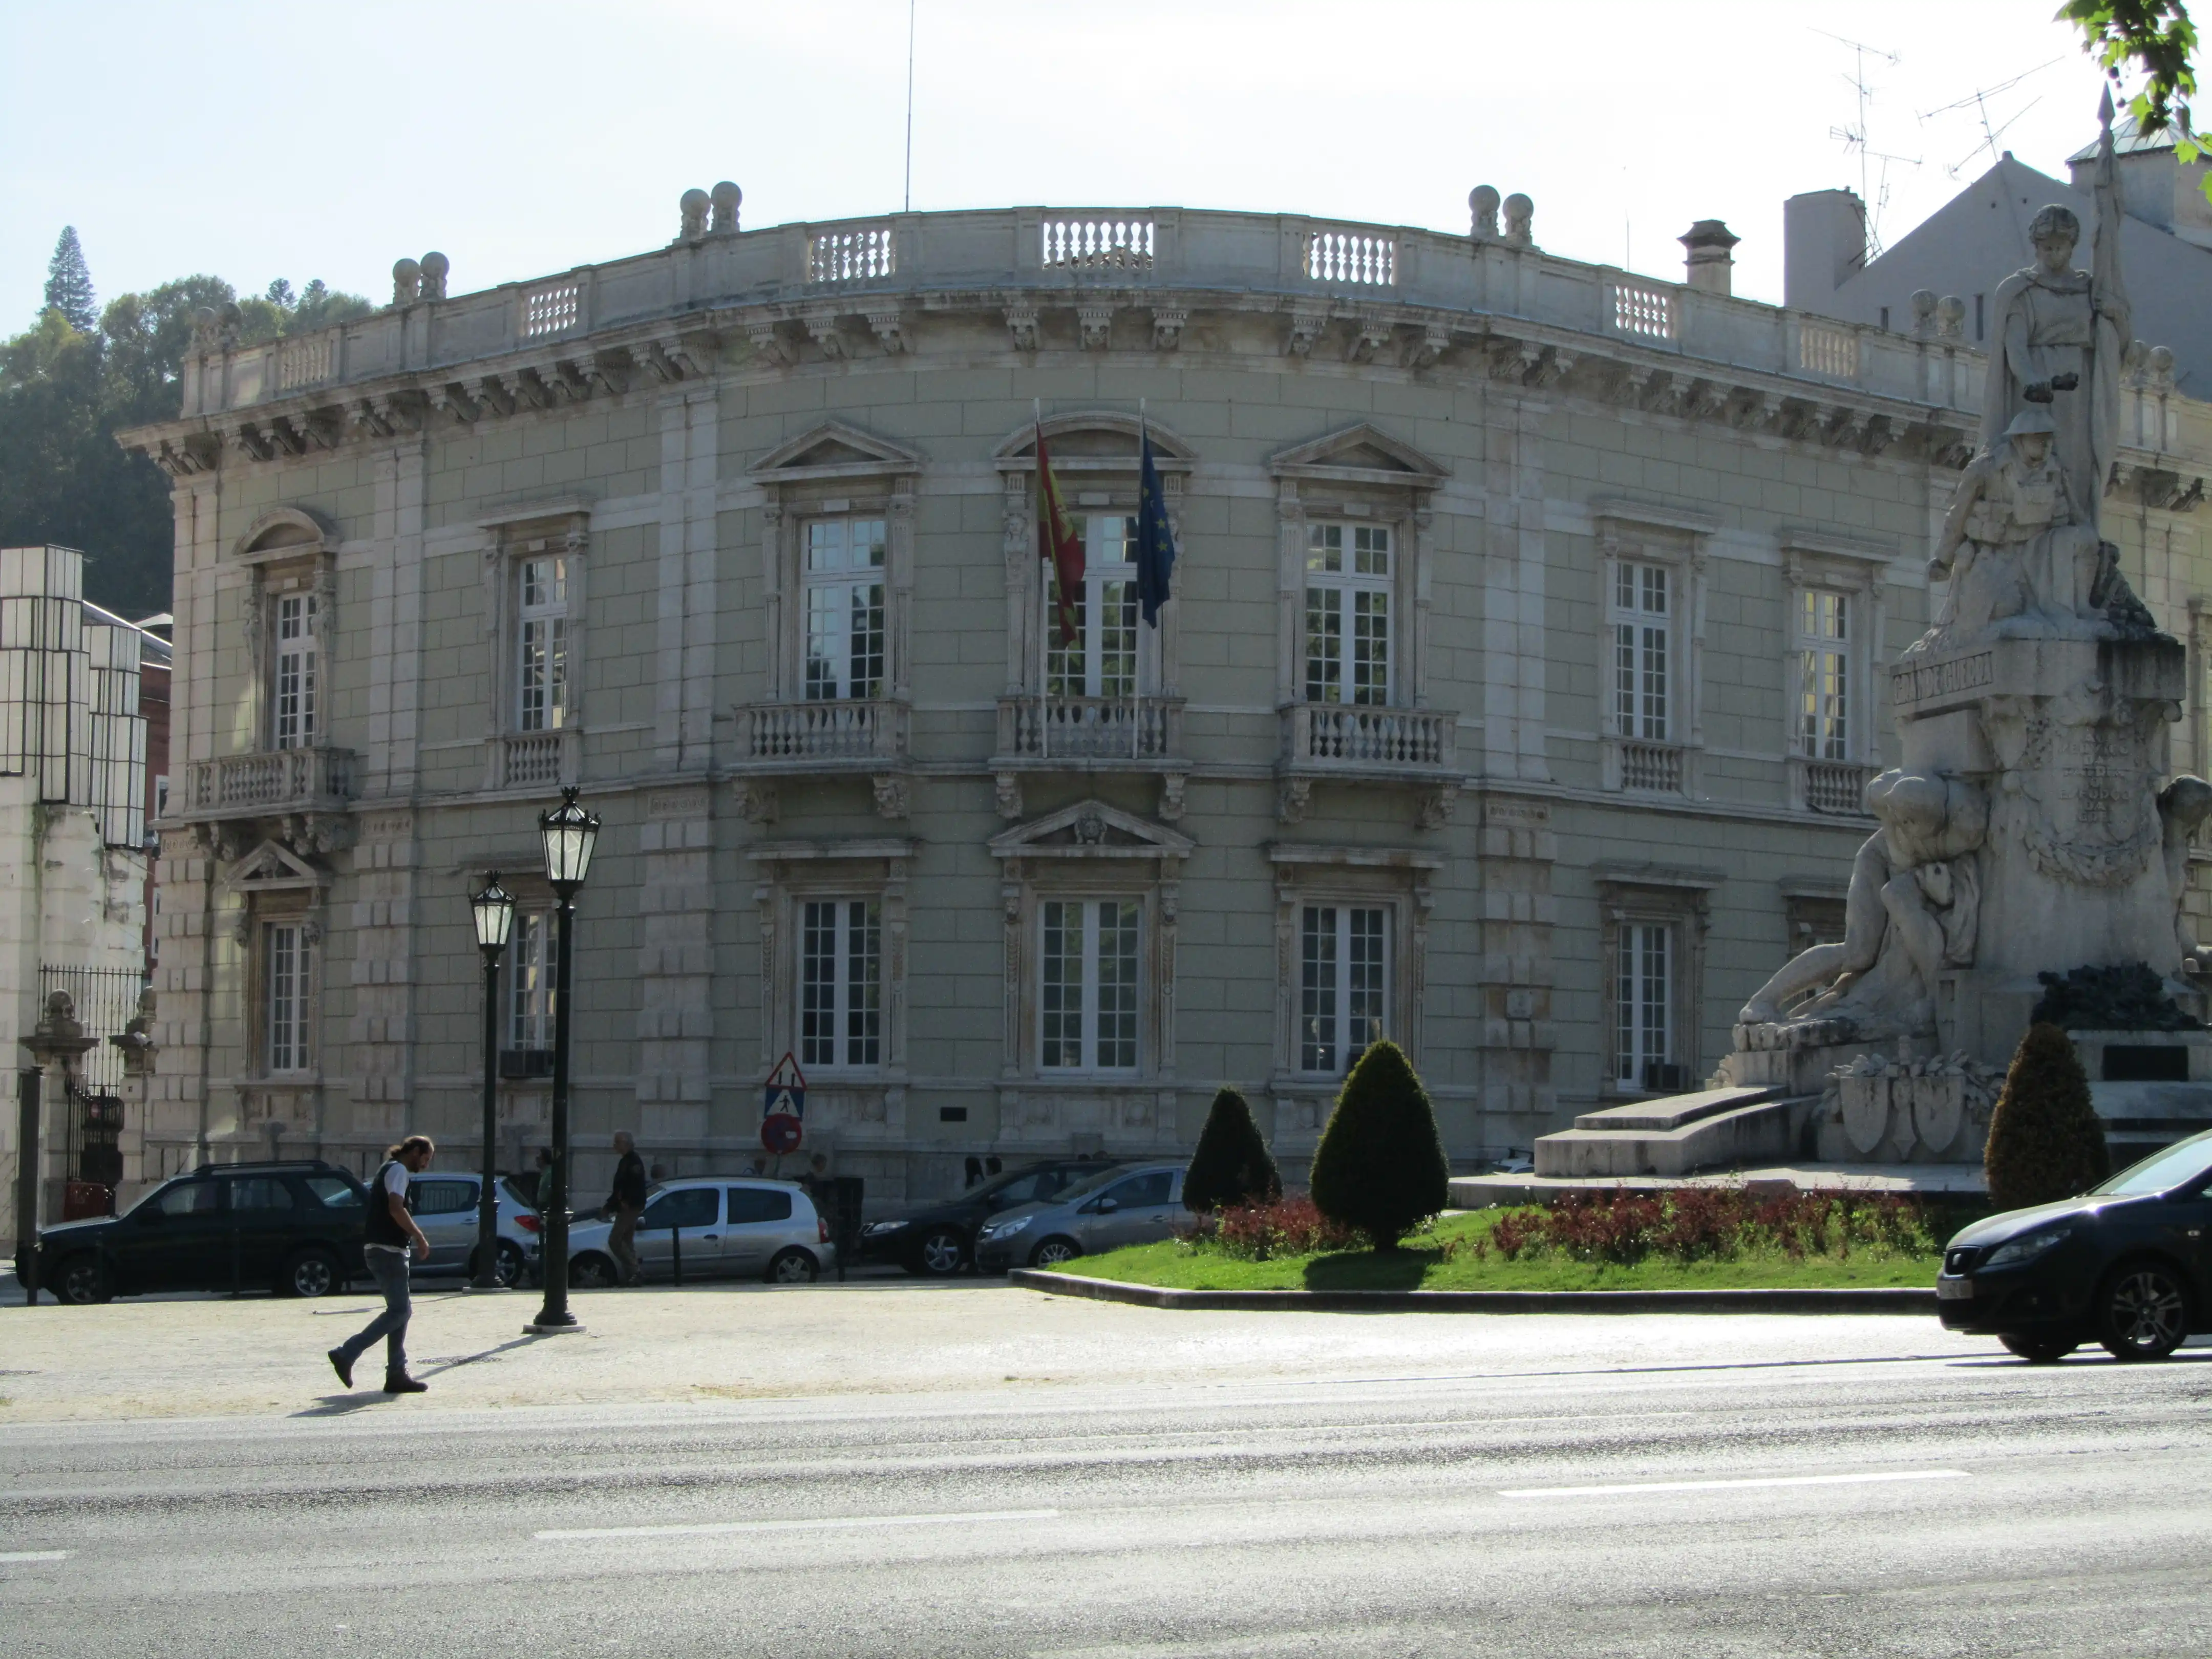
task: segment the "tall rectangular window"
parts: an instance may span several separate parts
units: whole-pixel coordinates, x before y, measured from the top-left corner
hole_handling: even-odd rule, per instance
[[[1041,904],[1040,1066],[1047,1071],[1133,1072],[1138,1065],[1139,903],[1133,899],[1048,900]]]
[[[1047,576],[1053,617],[1048,623],[1049,695],[1054,697],[1130,698],[1138,693],[1139,612],[1133,562],[1137,521],[1123,514],[1079,516],[1076,523],[1085,548],[1085,577],[1082,590],[1074,595],[1075,636],[1072,643],[1062,642],[1058,620],[1060,589],[1056,573]]]
[[[1675,929],[1666,923],[1625,922],[1620,927],[1615,969],[1616,1082],[1624,1086],[1643,1089],[1667,1086],[1662,1069],[1672,1062],[1674,1054],[1673,996],[1676,970]]]
[[[1613,693],[1615,718],[1620,736],[1628,738],[1662,742],[1671,740],[1670,684],[1673,609],[1669,573],[1666,568],[1622,561],[1615,568],[1611,617],[1614,653]]]
[[[525,559],[519,567],[519,646],[518,729],[526,732],[559,730],[565,726],[568,699],[568,560],[560,555]]]
[[[1310,524],[1305,586],[1304,695],[1308,702],[1383,705],[1391,702],[1392,638],[1392,550],[1389,528],[1383,526],[1319,522]]]
[[[271,924],[264,929],[265,1059],[270,1073],[296,1072],[309,1067],[308,1024],[310,1001],[309,945],[304,927],[297,922]]]
[[[886,526],[881,519],[822,519],[806,523],[804,568],[805,647],[803,696],[809,701],[871,700],[880,696],[886,675]]]
[[[1842,761],[1850,756],[1849,639],[1850,603],[1847,595],[1807,589],[1799,594],[1796,631],[1800,665],[1798,732],[1803,753],[1811,758]]]
[[[1334,1075],[1341,1073],[1363,1048],[1385,1036],[1388,1019],[1388,912],[1382,907],[1307,905],[1302,910],[1299,1067],[1303,1072]]]
[[[275,647],[272,745],[279,750],[313,746],[318,720],[317,599],[312,593],[280,596],[275,611]]]
[[[509,1048],[518,1050],[550,1050],[554,1042],[553,1029],[556,1004],[557,957],[555,947],[557,921],[553,912],[524,911],[515,915],[509,953]]]
[[[800,921],[799,1026],[799,1059],[802,1066],[866,1067],[881,1064],[882,1018],[881,906],[875,900],[837,899],[804,902]]]

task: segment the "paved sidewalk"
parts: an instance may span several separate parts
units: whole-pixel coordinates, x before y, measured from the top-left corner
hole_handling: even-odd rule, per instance
[[[1996,1352],[1994,1342],[1948,1335],[1927,1316],[1340,1315],[1158,1310],[1062,1298],[974,1280],[954,1287],[887,1282],[837,1286],[653,1289],[578,1295],[583,1334],[532,1339],[521,1330],[538,1304],[535,1295],[428,1291],[416,1298],[410,1353],[430,1394],[396,1402],[369,1388],[340,1391],[323,1354],[373,1315],[373,1298],[124,1301],[90,1308],[0,1304],[0,1423],[679,1401],[878,1394],[1014,1392],[1065,1383],[1219,1383],[1829,1362]],[[356,1371],[365,1383],[380,1380],[380,1354],[369,1355]]]

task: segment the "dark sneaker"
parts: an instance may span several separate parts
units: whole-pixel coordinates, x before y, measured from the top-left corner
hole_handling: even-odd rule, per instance
[[[389,1395],[427,1393],[427,1384],[403,1375],[387,1374],[383,1384],[383,1391]]]
[[[349,1389],[354,1386],[351,1364],[338,1348],[327,1352],[327,1357],[343,1385]]]

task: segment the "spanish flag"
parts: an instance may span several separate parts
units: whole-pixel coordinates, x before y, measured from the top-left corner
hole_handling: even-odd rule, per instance
[[[1085,577],[1085,556],[1080,535],[1065,505],[1062,492],[1052,471],[1040,422],[1036,432],[1036,513],[1040,557],[1054,564],[1058,576],[1060,633],[1062,647],[1074,645],[1077,636],[1074,596],[1081,591]]]

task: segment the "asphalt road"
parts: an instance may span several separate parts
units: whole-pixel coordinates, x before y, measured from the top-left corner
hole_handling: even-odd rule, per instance
[[[579,1409],[343,1411],[220,1420],[12,1425],[0,1429],[0,1649],[10,1655],[359,1655],[1205,1656],[2203,1654],[2212,1650],[2212,1355],[2127,1368],[2095,1358],[2032,1369],[1900,1318],[1891,1359],[1686,1362],[1657,1319],[1650,1363],[1439,1375],[1080,1387]]]

